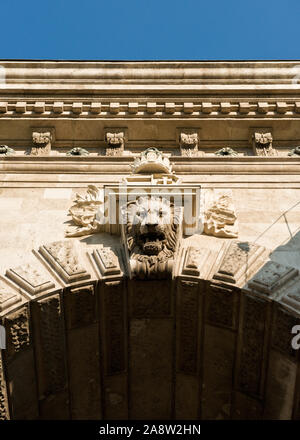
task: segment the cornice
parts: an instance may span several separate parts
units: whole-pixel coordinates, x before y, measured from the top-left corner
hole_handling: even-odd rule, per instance
[[[300,87],[297,83],[300,75],[300,61],[203,61],[159,61],[145,62],[77,61],[0,61],[1,73],[5,77],[5,81],[0,83],[0,93],[4,96],[14,94],[21,96],[43,94],[48,96],[52,94],[81,95],[129,95],[162,94],[180,96],[213,94],[217,96],[222,95],[278,95],[282,94],[291,95],[299,95]]]
[[[86,157],[86,156],[77,157],[67,156],[60,157],[56,156],[41,157],[27,156],[7,156],[0,159],[0,173],[23,173],[27,174],[34,173],[42,174],[47,173],[80,174],[102,174],[117,175],[131,172],[131,165],[134,160],[134,156],[111,157],[101,156]],[[193,158],[177,156],[171,156],[169,159],[173,166],[173,169],[176,174],[231,174],[240,175],[246,174],[265,175],[274,175],[276,181],[276,175],[300,175],[300,159],[292,157],[260,157],[256,156],[250,157],[217,157],[213,158],[197,157]]]

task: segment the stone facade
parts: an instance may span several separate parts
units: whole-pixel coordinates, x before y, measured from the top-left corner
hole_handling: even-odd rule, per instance
[[[294,82],[296,62],[48,62],[3,61],[7,82],[0,85],[0,324],[6,329],[6,348],[0,351],[0,419],[300,419],[300,351],[292,346],[292,329],[300,323],[300,158],[297,148],[300,142],[300,85]]]

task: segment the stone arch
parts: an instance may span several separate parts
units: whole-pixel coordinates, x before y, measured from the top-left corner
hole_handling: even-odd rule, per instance
[[[122,246],[108,247],[101,245],[90,248],[76,239],[69,239],[42,245],[20,266],[8,269],[0,281],[0,323],[6,328],[7,346],[0,353],[0,419],[128,419],[189,419],[300,418],[299,353],[291,348],[291,328],[300,323],[300,277],[297,269],[272,262],[266,248],[246,242],[224,240],[219,248],[212,246],[207,237],[195,246],[182,246],[178,255],[174,279],[164,280],[137,280],[128,278]]]

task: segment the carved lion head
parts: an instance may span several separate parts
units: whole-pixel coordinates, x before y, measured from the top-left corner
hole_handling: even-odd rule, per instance
[[[174,261],[174,255],[177,249],[179,235],[181,230],[181,210],[173,206],[175,205],[163,197],[153,196],[140,196],[136,200],[128,202],[122,209],[123,219],[123,238],[129,254],[131,270],[135,277],[142,278],[164,278],[171,275]]]

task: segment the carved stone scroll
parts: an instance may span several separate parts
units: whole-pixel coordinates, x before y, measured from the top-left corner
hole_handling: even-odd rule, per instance
[[[103,192],[94,185],[88,185],[88,188],[84,196],[77,193],[74,203],[69,210],[69,214],[72,218],[72,224],[65,233],[66,237],[77,237],[101,232],[103,228],[104,218],[103,207],[104,201]]]
[[[89,279],[91,276],[86,270],[81,263],[79,253],[75,246],[73,241],[59,241],[44,245],[39,248],[39,252],[43,255],[46,260],[54,269],[66,283],[72,283],[80,280]]]
[[[235,209],[231,195],[227,194],[216,196],[211,202],[205,209],[204,216],[204,233],[208,235],[212,235],[217,237],[228,238],[236,238],[238,235],[238,230],[237,217]]]

